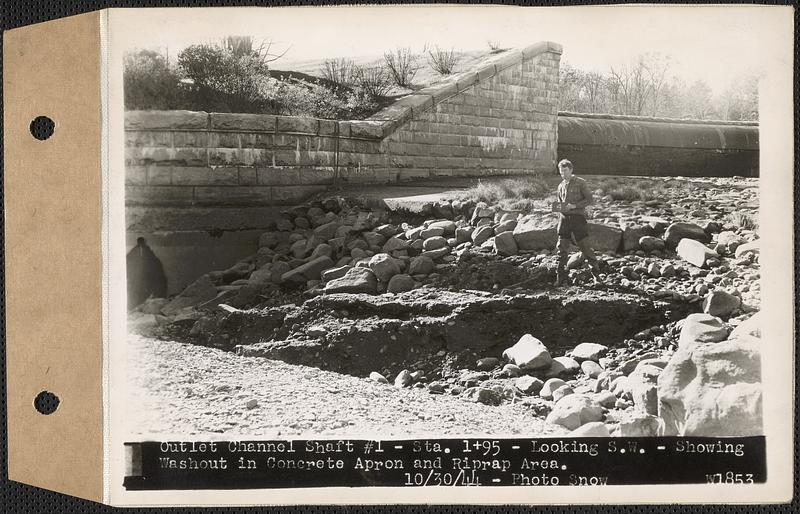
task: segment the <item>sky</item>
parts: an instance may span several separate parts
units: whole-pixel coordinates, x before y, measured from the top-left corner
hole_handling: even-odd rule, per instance
[[[673,74],[687,81],[704,80],[717,94],[743,73],[759,73],[769,59],[790,59],[791,52],[774,52],[775,45],[783,44],[774,26],[793,14],[786,7],[742,6],[626,6],[545,7],[482,6],[406,6],[182,9],[144,9],[125,12],[124,28],[113,27],[111,33],[130,48],[167,48],[173,56],[190,44],[217,40],[225,35],[247,35],[272,40],[276,51],[288,50],[287,55],[273,66],[286,70],[286,63],[330,57],[381,56],[384,51],[406,46],[420,52],[425,43],[463,50],[488,50],[488,40],[505,47],[523,47],[545,39],[563,45],[562,60],[584,70],[604,71],[628,62],[641,53],[657,52],[671,57]]]

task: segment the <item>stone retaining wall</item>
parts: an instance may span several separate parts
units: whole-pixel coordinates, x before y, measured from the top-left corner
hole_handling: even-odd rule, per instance
[[[549,172],[555,168],[557,132],[558,76],[561,46],[545,42],[521,50],[507,51],[485,62],[481,68],[449,77],[446,81],[406,96],[366,121],[338,121],[285,116],[174,111],[130,111],[126,113],[126,201],[128,205],[211,206],[292,205],[335,184],[377,184],[437,176],[481,176]]]

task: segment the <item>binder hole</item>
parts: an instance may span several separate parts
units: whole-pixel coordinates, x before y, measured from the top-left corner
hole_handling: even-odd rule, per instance
[[[55,127],[53,120],[46,116],[37,116],[31,123],[29,128],[32,135],[38,140],[46,140],[53,134]]]
[[[59,407],[60,399],[55,394],[48,391],[41,391],[36,397],[34,401],[34,406],[38,412],[44,415],[52,414]]]

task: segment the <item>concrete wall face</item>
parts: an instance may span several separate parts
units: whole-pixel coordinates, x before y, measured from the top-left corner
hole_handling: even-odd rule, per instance
[[[625,116],[558,113],[558,157],[571,160],[580,174],[660,176],[740,176],[757,177],[759,173],[759,129],[757,124],[745,122],[728,122],[693,120],[671,120]]]
[[[464,91],[438,103],[431,110],[424,112],[389,136],[384,142],[391,179],[400,180],[444,176],[479,176],[540,173],[554,170],[556,157],[559,53],[547,52],[507,68],[487,80],[478,82]]]
[[[405,98],[415,105],[399,116],[390,108],[365,121],[338,121],[267,115],[166,111],[162,112],[136,111],[126,113],[126,204],[138,206],[292,205],[335,184],[377,184],[439,176],[481,176],[545,172],[554,170],[557,138],[558,72],[561,51],[551,51],[545,45],[523,59],[523,52],[513,52],[478,72],[462,74]]]

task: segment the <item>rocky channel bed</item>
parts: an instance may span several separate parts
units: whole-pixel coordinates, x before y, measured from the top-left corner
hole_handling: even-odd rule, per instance
[[[541,211],[525,214],[471,201],[443,200],[414,213],[372,210],[349,198],[324,198],[288,210],[260,239],[259,252],[228,269],[207,273],[174,298],[148,300],[129,315],[130,380],[141,433],[238,433],[271,435],[376,433],[394,437],[446,434],[523,434],[531,436],[573,432],[584,435],[749,435],[761,432],[761,399],[758,316],[760,300],[757,226],[757,181],[748,179],[664,179],[676,187],[659,200],[627,202],[600,197],[590,227],[592,242],[605,263],[595,278],[575,253],[570,260],[571,285],[553,288],[556,215]]]

